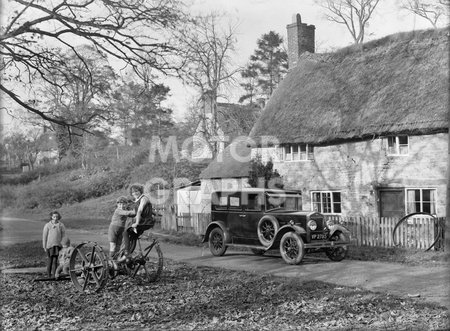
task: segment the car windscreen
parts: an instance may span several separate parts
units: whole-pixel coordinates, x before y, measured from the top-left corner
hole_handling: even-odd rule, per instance
[[[268,210],[277,209],[294,210],[298,211],[302,210],[301,199],[301,195],[297,194],[266,194],[266,211]]]

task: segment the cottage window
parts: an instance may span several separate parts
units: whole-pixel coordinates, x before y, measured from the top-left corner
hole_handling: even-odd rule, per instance
[[[408,136],[392,136],[387,138],[387,151],[388,155],[408,155],[409,145],[409,140]]]
[[[292,161],[292,146],[290,145],[285,145],[284,148],[284,158],[282,158],[286,161]]]
[[[436,189],[407,189],[407,213],[424,212],[432,214],[436,214]]]
[[[278,147],[278,157],[280,161],[302,161],[313,160],[314,156],[314,150],[312,145],[306,144],[287,144]]]
[[[342,209],[341,208],[341,192],[323,191],[316,191],[311,193],[312,195],[312,210],[326,214],[340,214]]]

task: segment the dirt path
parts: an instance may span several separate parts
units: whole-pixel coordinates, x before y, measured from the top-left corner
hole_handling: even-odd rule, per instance
[[[199,247],[183,246],[161,243],[161,247],[165,257],[176,261],[205,266],[219,267],[234,270],[240,270],[258,273],[267,273],[271,275],[297,278],[302,281],[311,280],[320,280],[342,286],[352,286],[359,287],[374,291],[387,292],[404,297],[413,297],[421,301],[435,302],[445,306],[450,310],[450,269],[441,265],[433,267],[409,266],[400,264],[346,260],[337,263],[314,255],[307,255],[301,265],[295,266],[287,265],[279,256],[256,256],[248,252],[238,252],[230,250],[222,257],[213,257],[207,247]],[[19,219],[10,219],[0,218],[0,223],[3,228],[1,232],[2,244],[8,244],[37,240],[41,239],[42,222]],[[85,241],[95,241],[107,250],[108,244],[107,233],[94,233],[87,231],[69,229],[68,233],[73,243],[79,243]]]

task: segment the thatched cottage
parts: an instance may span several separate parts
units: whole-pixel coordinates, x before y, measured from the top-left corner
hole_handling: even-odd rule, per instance
[[[297,14],[296,21],[288,26],[288,42],[290,62],[295,64],[270,99],[263,112],[250,133],[250,137],[257,141],[263,136],[274,136],[278,142],[275,146],[259,146],[251,151],[254,156],[258,152],[265,160],[272,158],[275,167],[283,177],[287,188],[303,190],[303,206],[329,215],[387,217],[392,216],[402,216],[411,212],[422,211],[445,216],[447,158],[448,154],[449,102],[448,30],[415,31],[388,36],[359,46],[349,47],[330,54],[315,54],[305,51],[302,29],[307,29],[308,40],[313,41],[311,37],[312,26],[303,24]]]

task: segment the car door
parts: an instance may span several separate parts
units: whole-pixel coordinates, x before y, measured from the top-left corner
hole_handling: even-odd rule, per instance
[[[242,203],[243,207],[242,213],[240,214],[241,224],[240,239],[243,243],[255,245],[258,245],[259,243],[257,232],[257,227],[259,221],[263,215],[263,195],[256,193],[248,193],[244,198]]]
[[[242,209],[241,200],[241,193],[234,193],[228,196],[228,209],[227,222],[228,230],[231,236],[231,241],[234,243],[240,243],[241,233],[241,221],[242,223],[241,216]]]

